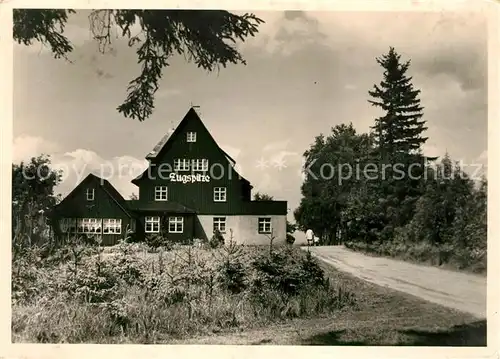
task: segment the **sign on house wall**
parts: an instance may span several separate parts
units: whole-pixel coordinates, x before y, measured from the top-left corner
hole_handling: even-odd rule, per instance
[[[209,182],[211,178],[207,175],[198,174],[186,175],[181,175],[174,173],[170,173],[169,178],[172,182],[180,182],[184,184],[188,183],[205,182]]]

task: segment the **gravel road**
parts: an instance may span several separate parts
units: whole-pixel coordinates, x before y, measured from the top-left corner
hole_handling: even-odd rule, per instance
[[[387,258],[368,256],[345,248],[341,246],[320,246],[310,248],[313,255],[342,271],[346,272],[372,283],[410,294],[431,302],[472,314],[481,319],[486,318],[486,277],[470,274],[451,271],[433,267],[415,264]]]

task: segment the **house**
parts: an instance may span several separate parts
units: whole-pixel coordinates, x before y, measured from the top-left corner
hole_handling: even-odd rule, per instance
[[[93,174],[90,174],[75,188],[56,206],[52,212],[53,217],[57,220],[58,225],[53,228],[56,236],[69,238],[76,234],[85,235],[101,235],[103,245],[111,245],[117,243],[123,236],[126,232],[127,228],[133,230],[135,225],[135,215],[128,208],[127,202],[117,190],[106,180],[100,178]]]
[[[55,211],[60,227],[59,233],[63,235],[73,232],[84,234],[101,235],[103,244],[114,244],[128,231],[133,232],[137,240],[144,240],[146,236],[160,235],[166,240],[178,243],[190,243],[194,238],[209,239],[217,228],[228,241],[231,237],[235,242],[253,245],[268,244],[272,236],[277,244],[286,240],[287,201],[252,201],[251,196],[252,187],[249,181],[238,174],[234,167],[235,162],[216,142],[194,109],[190,109],[175,130],[162,138],[160,142],[146,157],[149,163],[148,168],[139,176],[131,181],[138,187],[139,196],[138,200],[125,200],[108,181],[91,174],[84,180],[57,206]]]

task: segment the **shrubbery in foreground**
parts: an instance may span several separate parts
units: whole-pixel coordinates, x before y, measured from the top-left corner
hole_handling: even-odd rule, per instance
[[[271,249],[267,248],[249,248],[230,244],[219,249],[211,250],[189,247],[151,254],[144,250],[138,250],[136,245],[122,244],[110,253],[82,246],[80,258],[61,256],[59,262],[35,256],[24,256],[13,264],[13,314],[12,323],[13,341],[34,342],[85,342],[108,343],[122,342],[145,343],[166,342],[173,337],[183,337],[229,329],[263,325],[288,318],[324,315],[343,307],[356,305],[353,295],[334,286],[324,277],[323,272],[314,258],[298,249],[287,247]]]

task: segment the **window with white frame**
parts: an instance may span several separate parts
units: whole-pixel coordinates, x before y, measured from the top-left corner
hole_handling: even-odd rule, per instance
[[[60,229],[62,233],[75,233],[76,231],[76,220],[73,218],[61,218],[59,222],[60,226]]]
[[[183,217],[169,217],[169,233],[183,233]]]
[[[192,162],[192,170],[195,171],[199,171],[204,172],[208,171],[208,159],[193,159]]]
[[[214,217],[213,220],[213,227],[214,233],[217,229],[220,233],[225,233],[226,231],[226,217]]]
[[[159,233],[160,229],[160,217],[156,216],[146,216],[145,219],[145,232],[148,233]]]
[[[196,142],[196,132],[187,132],[187,142]]]
[[[103,234],[121,234],[121,230],[122,220],[120,219],[103,219]]]
[[[190,165],[190,161],[187,159],[174,159],[174,171],[189,171]]]
[[[86,193],[86,197],[88,201],[93,201],[94,199],[94,189],[90,188],[87,188]]]
[[[155,189],[155,201],[167,201],[167,186],[156,186]]]
[[[97,218],[79,218],[77,221],[77,231],[78,233],[89,234],[94,234],[101,233],[102,231],[102,220]]]
[[[261,217],[262,218],[258,218],[258,233],[263,233],[268,234],[272,232],[271,222],[271,218]]]
[[[88,233],[102,233],[102,220],[97,218],[89,218],[88,220],[89,224]]]
[[[214,202],[225,202],[226,200],[227,195],[227,191],[226,187],[214,187]]]

